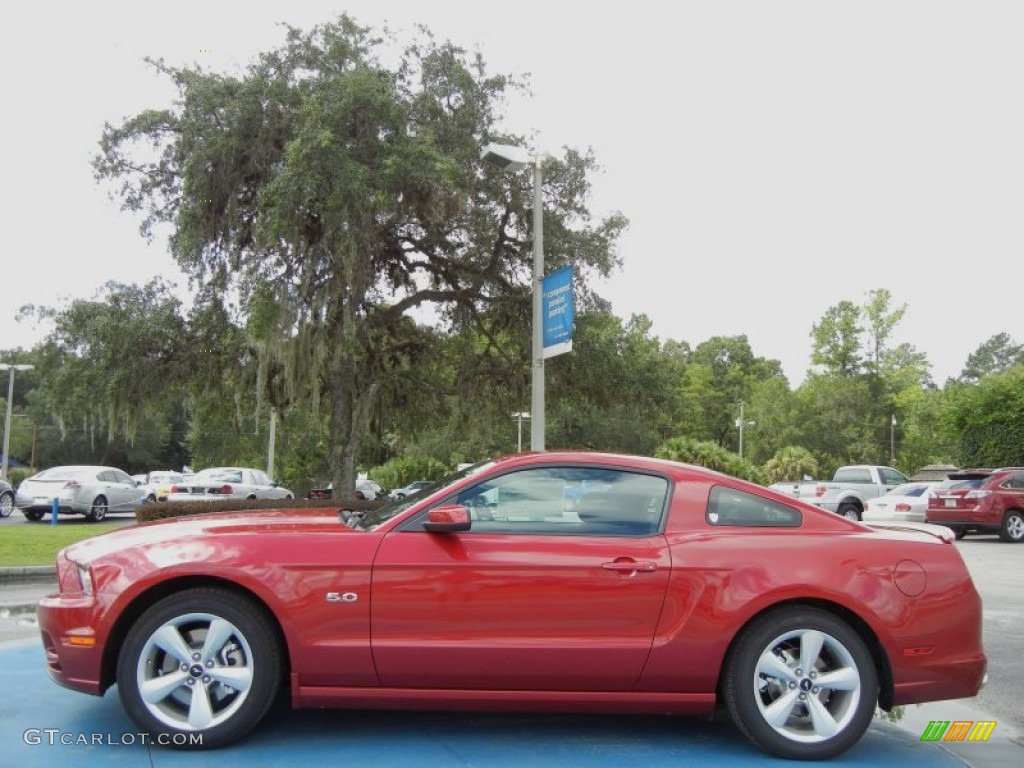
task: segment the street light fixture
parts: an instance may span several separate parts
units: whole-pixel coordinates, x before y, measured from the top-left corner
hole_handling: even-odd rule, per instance
[[[526,149],[513,145],[490,143],[481,151],[481,160],[509,172],[519,172],[532,164],[534,177],[533,202],[533,276],[532,299],[532,344],[531,425],[531,449],[535,451],[545,451],[545,409],[542,302],[544,263],[543,244],[542,177],[542,163],[549,156],[543,152],[533,155]]]
[[[34,369],[34,365],[22,364],[0,364],[0,371],[6,370],[10,370],[8,393],[6,407],[6,416],[3,443],[2,467],[0,467],[0,475],[4,480],[8,480],[8,465],[9,443],[12,414],[12,409],[14,378],[15,371],[25,371]]]
[[[518,428],[517,441],[517,452],[522,452],[522,424],[523,420],[530,420],[532,415],[528,412],[513,412],[511,415],[513,420],[517,421]]]

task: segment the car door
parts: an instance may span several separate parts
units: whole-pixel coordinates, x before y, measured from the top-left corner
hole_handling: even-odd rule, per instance
[[[111,509],[122,511],[131,511],[135,509],[144,492],[136,485],[134,479],[121,470],[114,468],[110,473],[112,480],[112,488],[116,489],[116,508],[112,502]]]
[[[667,543],[661,532],[670,483],[662,476],[596,468],[544,467],[514,471],[489,479],[435,505],[458,504],[471,509],[472,529],[455,533],[429,533],[422,527],[429,509],[385,537],[375,559],[371,591],[373,655],[383,686],[523,690],[630,690],[643,671],[665,596],[671,563]]]

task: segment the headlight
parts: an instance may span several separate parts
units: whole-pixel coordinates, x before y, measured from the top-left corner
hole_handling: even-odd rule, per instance
[[[79,579],[82,585],[82,590],[86,595],[93,596],[93,585],[90,571],[88,567],[80,564],[76,564],[78,571]]]

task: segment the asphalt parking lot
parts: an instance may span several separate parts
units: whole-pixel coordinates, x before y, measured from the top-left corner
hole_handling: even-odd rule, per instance
[[[703,765],[738,766],[789,764],[753,749],[723,716],[715,719],[641,716],[543,715],[291,710],[284,704],[275,707],[257,731],[236,745],[214,752],[184,752],[145,743],[121,708],[115,689],[99,699],[63,689],[49,681],[30,612],[23,608],[52,588],[47,582],[0,582],[0,674],[7,685],[0,709],[0,765],[63,766],[72,761],[81,768],[104,765],[160,767],[183,766],[284,766],[333,763],[380,766],[556,766],[563,768],[618,765],[626,762],[650,767]],[[958,543],[986,602],[985,646],[990,656],[990,682],[981,695],[972,701],[940,702],[905,709],[899,726],[878,719],[855,747],[829,764],[849,766],[973,766],[983,768],[1024,763],[1024,748],[1015,740],[1022,716],[1015,691],[1022,690],[1017,659],[1024,630],[1024,571],[1019,567],[1024,549],[980,538]],[[952,744],[920,741],[928,721],[939,719],[996,720],[998,724],[989,742]]]

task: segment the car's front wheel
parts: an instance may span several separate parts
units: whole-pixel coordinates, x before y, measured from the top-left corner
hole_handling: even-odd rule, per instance
[[[0,493],[0,517],[6,518],[10,516],[14,508],[14,494],[8,491]]]
[[[828,759],[843,752],[860,739],[872,720],[878,696],[878,678],[872,657],[863,639],[848,624],[823,610],[796,606],[774,611],[754,620],[740,635],[727,660],[724,681],[724,694],[729,713],[739,729],[756,745],[773,754],[787,759]]]
[[[1013,542],[1015,543],[1024,542],[1024,516],[1020,511],[1012,510],[1005,514],[999,533],[1000,539],[1005,542]]]
[[[265,715],[277,695],[281,677],[281,652],[273,629],[262,607],[248,598],[220,588],[196,588],[167,597],[148,609],[129,631],[119,657],[117,675],[119,694],[124,707],[136,723],[150,734],[168,734],[160,743],[186,748],[215,748],[234,742],[253,728]]]
[[[91,522],[100,522],[105,518],[108,510],[108,503],[106,498],[102,495],[93,500],[89,511],[86,515],[86,519]]]

